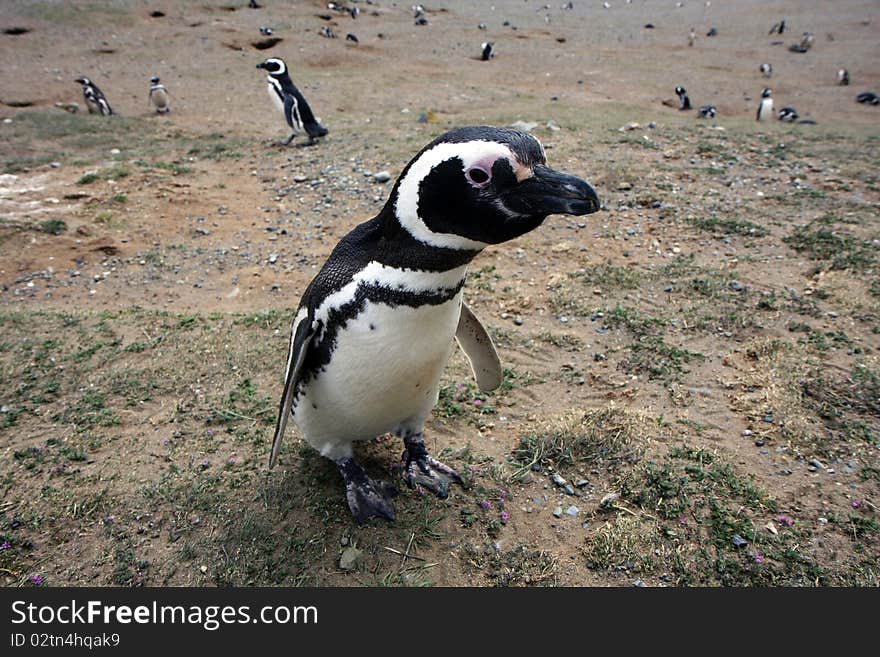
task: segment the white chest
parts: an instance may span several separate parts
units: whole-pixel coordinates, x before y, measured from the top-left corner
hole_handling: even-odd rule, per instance
[[[267,84],[268,93],[275,107],[283,114],[284,112],[284,105],[280,94],[275,82],[270,78]]]
[[[451,352],[461,310],[461,291],[445,303],[414,307],[389,305],[367,301],[363,311],[338,330],[330,362],[303,390],[293,415],[308,441],[323,454],[333,457],[337,448],[350,449],[350,441],[368,439],[390,432],[419,431],[437,401],[440,377]]]
[[[773,98],[766,98],[762,99],[759,110],[759,120],[762,120],[772,118],[773,110]]]

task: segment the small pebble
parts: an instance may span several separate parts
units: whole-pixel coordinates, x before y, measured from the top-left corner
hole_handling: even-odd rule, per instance
[[[565,513],[570,516],[574,516],[578,514],[580,510],[577,506],[571,505],[566,509]]]
[[[558,507],[557,507],[553,510],[552,515],[557,518],[561,517],[563,513],[562,507],[560,506]]]
[[[384,170],[377,173],[373,176],[375,181],[381,183],[387,182],[392,178],[389,172]]]
[[[740,548],[745,547],[749,542],[743,538],[739,534],[735,534],[732,538],[732,542],[735,548]]]

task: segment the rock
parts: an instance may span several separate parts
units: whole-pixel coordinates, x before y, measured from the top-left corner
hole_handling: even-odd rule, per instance
[[[585,486],[589,484],[589,481],[585,479],[576,479],[574,483],[575,487],[579,488],[583,488]]]
[[[576,516],[579,512],[580,511],[578,507],[574,505],[570,505],[566,510],[565,513],[570,516]]]
[[[745,287],[742,283],[737,280],[733,280],[729,282],[729,287],[734,291],[739,292],[744,291]]]
[[[382,170],[384,171],[377,172],[373,177],[376,182],[383,183],[387,182],[391,179],[391,175],[388,171]]]
[[[748,541],[743,538],[738,534],[735,534],[732,538],[732,543],[736,548],[740,548],[744,547],[748,545]]]
[[[351,571],[356,569],[362,556],[362,551],[352,546],[348,546],[342,553],[339,560],[339,568],[346,571]]]
[[[567,483],[567,482],[562,476],[555,472],[551,476],[551,480],[556,486],[560,487],[564,487]]]
[[[627,182],[620,182],[617,187],[618,191],[627,191],[632,189],[632,184],[631,184]]]
[[[538,126],[538,122],[528,122],[519,120],[509,125],[509,127],[519,131],[525,132],[529,132]]]
[[[565,484],[562,488],[562,489],[565,494],[574,496],[578,495],[578,494],[570,484]]]
[[[823,466],[824,467],[822,463],[816,459],[813,459],[809,461],[809,465],[814,468],[818,470],[819,469],[823,469]]]
[[[554,509],[552,513],[554,517],[559,518],[562,516],[563,512],[562,507],[560,506]]]

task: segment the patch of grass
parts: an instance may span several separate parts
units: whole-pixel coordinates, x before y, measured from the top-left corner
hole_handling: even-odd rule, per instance
[[[614,469],[621,464],[637,461],[643,451],[644,437],[648,424],[645,418],[632,412],[611,406],[582,413],[570,413],[545,427],[522,436],[512,455],[519,466],[517,473],[528,471],[533,465],[548,466],[563,473],[587,464],[594,466],[601,463],[603,467]]]
[[[558,566],[552,554],[544,550],[521,544],[509,550],[497,550],[487,545],[481,549],[467,543],[462,550],[462,558],[479,572],[484,573],[492,584],[499,587],[522,586],[554,586],[557,581],[556,570]]]
[[[605,264],[598,264],[589,266],[569,275],[573,278],[577,278],[588,284],[610,289],[637,289],[642,280],[641,271],[632,268]]]
[[[604,325],[608,328],[615,328],[622,327],[639,337],[654,334],[659,329],[665,326],[666,322],[662,318],[649,317],[645,316],[632,307],[624,307],[617,305],[612,309],[603,311],[603,319]]]
[[[42,222],[39,224],[41,231],[54,235],[59,235],[67,230],[67,223],[62,219],[50,219]]]
[[[793,233],[782,240],[797,251],[805,253],[814,260],[831,260],[830,267],[835,270],[845,270],[866,271],[877,263],[877,249],[869,242],[844,231],[835,228],[835,217],[827,215],[796,228]]]
[[[81,185],[85,185],[90,184],[100,179],[99,175],[95,173],[88,173],[79,178],[76,182],[76,184]]]
[[[740,219],[722,219],[714,215],[707,218],[692,218],[686,219],[689,223],[700,229],[714,234],[729,235],[739,235],[753,237],[762,237],[767,235],[768,231],[763,227],[751,221]]]
[[[142,168],[149,170],[161,170],[170,172],[173,175],[180,175],[192,173],[193,169],[189,167],[173,162],[156,161],[152,162],[141,160],[136,160],[135,164]]]
[[[696,360],[701,360],[705,358],[703,354],[667,344],[662,337],[654,336],[645,336],[638,341],[626,346],[632,353],[620,363],[620,368],[629,373],[638,374],[646,374],[650,380],[660,380],[667,381],[678,380],[681,375],[688,372],[686,365]]]

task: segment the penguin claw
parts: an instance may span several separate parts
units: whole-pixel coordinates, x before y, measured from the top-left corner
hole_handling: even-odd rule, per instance
[[[450,483],[464,484],[460,475],[453,469],[430,456],[426,450],[420,436],[415,436],[404,440],[407,448],[404,454],[406,461],[404,479],[411,489],[427,488],[443,500],[448,496]]]
[[[381,517],[391,521],[395,519],[394,509],[390,499],[399,493],[398,489],[393,485],[387,482],[370,478],[359,465],[349,458],[336,463],[345,481],[346,500],[357,523],[362,524],[372,517]]]

